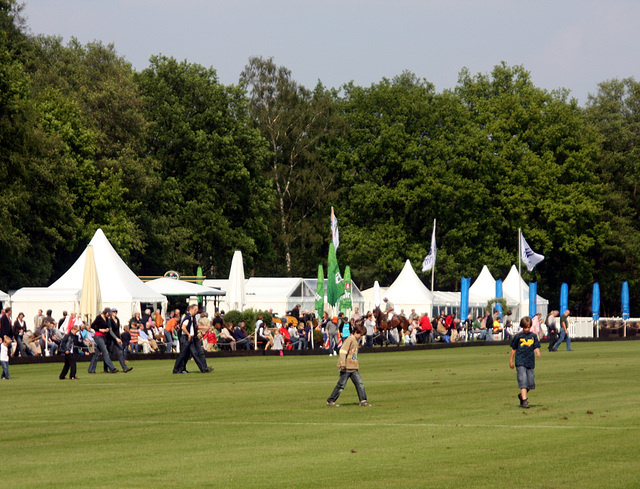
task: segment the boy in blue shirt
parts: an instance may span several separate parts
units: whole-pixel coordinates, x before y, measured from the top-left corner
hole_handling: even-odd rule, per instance
[[[531,328],[532,322],[530,316],[526,316],[521,319],[520,324],[522,331],[516,334],[511,343],[511,351],[509,363],[511,369],[516,368],[517,374],[518,386],[520,390],[518,397],[520,400],[520,407],[525,408],[529,408],[528,397],[528,391],[535,388],[535,377],[534,373],[535,363],[535,355],[540,359],[540,344],[537,336],[531,332]]]

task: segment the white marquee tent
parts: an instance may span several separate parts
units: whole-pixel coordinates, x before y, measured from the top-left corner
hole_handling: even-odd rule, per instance
[[[167,299],[144,283],[131,271],[112,246],[101,229],[98,229],[89,244],[93,246],[102,302],[103,307],[117,308],[123,320],[131,316],[135,311],[140,310],[142,304],[166,305]],[[78,310],[83,280],[86,248],[76,262],[56,281],[47,288],[21,288],[10,297],[14,311],[25,313],[28,327],[33,327],[32,320],[38,309],[52,309],[55,318],[59,318],[63,310],[72,311]]]
[[[407,316],[411,313],[411,309],[415,309],[417,313],[431,311],[433,307],[434,297],[432,293],[423,283],[419,278],[413,268],[409,260],[407,260],[401,272],[391,286],[383,293],[383,297],[387,297],[394,305],[395,312],[399,314],[403,308]]]

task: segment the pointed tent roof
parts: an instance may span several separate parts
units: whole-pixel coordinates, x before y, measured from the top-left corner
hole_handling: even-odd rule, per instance
[[[166,298],[142,282],[129,268],[112,246],[101,229],[98,229],[89,244],[93,246],[103,304],[135,301],[136,302],[165,302]],[[76,262],[55,282],[48,288],[53,289],[82,289],[85,262],[86,248]]]
[[[469,289],[469,297],[478,302],[484,301],[485,303],[489,300],[495,297],[496,285],[496,281],[486,265],[484,265],[479,275]]]
[[[407,260],[401,272],[397,278],[387,290],[385,294],[394,305],[396,312],[400,313],[400,308],[414,308],[417,310],[421,310],[433,304],[433,294],[423,283],[419,278],[413,268],[409,260]]]
[[[519,301],[520,289],[520,283],[522,286],[522,302],[526,307],[526,311],[528,311],[529,295],[529,286],[521,277],[515,265],[512,265],[509,273],[503,283],[503,291],[505,295],[515,298],[517,304]],[[536,295],[536,304],[548,304],[548,301],[539,295]]]

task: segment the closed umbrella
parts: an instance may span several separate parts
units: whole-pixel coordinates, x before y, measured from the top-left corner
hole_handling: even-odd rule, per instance
[[[373,292],[373,308],[380,307],[382,302],[381,295],[380,286],[378,281],[374,281]]]
[[[324,285],[324,273],[322,263],[318,267],[318,278],[315,299],[315,307],[318,317],[318,318],[322,318],[324,310],[324,298],[325,294]]]
[[[245,280],[243,263],[241,251],[237,250],[234,253],[230,271],[226,301],[229,306],[230,310],[243,311],[244,306],[246,303]]]
[[[86,319],[90,324],[97,315],[101,313],[102,303],[100,287],[97,271],[93,246],[89,245],[86,249],[82,288],[80,300],[79,311],[80,317]]]

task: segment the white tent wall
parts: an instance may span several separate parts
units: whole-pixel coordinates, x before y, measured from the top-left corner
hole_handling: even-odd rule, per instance
[[[72,312],[78,311],[80,298],[80,291],[77,289],[60,289],[52,290],[48,288],[40,288],[33,287],[20,289],[11,296],[12,318],[15,319],[21,311],[25,316],[25,321],[29,330],[34,331],[34,318],[37,314],[40,308],[45,315],[48,309],[52,309],[52,317],[57,320],[61,318],[63,311]]]
[[[315,293],[304,282],[302,278],[274,277],[253,277],[246,279],[245,286],[246,302],[243,309],[266,310],[272,309],[278,316],[282,316],[297,304],[308,304],[307,310],[314,307],[309,299],[314,299]],[[226,293],[228,285],[228,279],[205,279],[202,285],[219,288]],[[221,298],[219,310],[230,311],[229,305],[224,298]],[[212,315],[215,311],[212,303],[207,306],[207,312]]]

